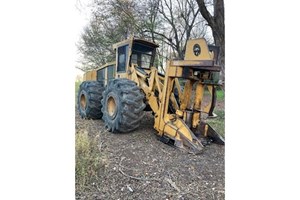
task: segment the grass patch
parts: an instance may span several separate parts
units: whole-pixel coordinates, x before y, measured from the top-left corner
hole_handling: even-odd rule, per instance
[[[207,119],[207,122],[214,130],[225,138],[225,111],[223,110],[214,110],[214,113],[218,115],[217,116],[216,118],[211,118]]]
[[[98,181],[100,172],[103,171],[107,163],[105,158],[103,154],[101,154],[101,150],[99,146],[99,136],[91,137],[86,130],[81,130],[76,132],[76,144],[75,148],[76,152],[75,156],[76,162],[75,173],[75,185],[77,193],[85,192],[95,185]]]
[[[75,92],[76,96],[79,90],[79,87],[82,82],[80,81],[76,81],[75,84]]]
[[[217,97],[217,101],[224,101],[225,99],[225,94],[223,90],[217,89],[216,92]],[[205,90],[204,93],[205,96],[210,96],[210,94],[208,90]]]
[[[223,90],[217,90],[216,92],[217,96],[217,100],[222,101],[224,101],[225,97],[225,94]]]
[[[80,85],[82,82],[80,81],[76,81],[75,84],[75,103],[77,103],[77,98]]]

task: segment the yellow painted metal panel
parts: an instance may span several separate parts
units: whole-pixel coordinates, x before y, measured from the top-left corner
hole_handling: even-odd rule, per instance
[[[204,38],[202,38],[198,39],[188,40],[186,48],[185,57],[184,59],[187,60],[213,60],[213,54],[209,52],[209,50],[206,42]]]
[[[170,66],[169,69],[169,76],[174,77],[181,77],[183,72],[183,67],[179,66],[175,67],[176,66]]]
[[[84,74],[83,79],[84,81],[88,81],[97,80],[97,72],[94,70],[90,71],[89,71]]]

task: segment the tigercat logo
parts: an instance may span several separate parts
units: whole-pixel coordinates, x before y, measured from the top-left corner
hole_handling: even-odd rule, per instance
[[[201,52],[201,48],[200,48],[199,44],[195,44],[193,47],[193,51],[195,56],[199,56]]]

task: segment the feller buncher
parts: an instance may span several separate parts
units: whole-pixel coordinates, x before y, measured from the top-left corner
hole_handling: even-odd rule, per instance
[[[224,144],[224,139],[210,126],[205,121],[204,117],[212,113],[216,98],[216,85],[212,82],[213,72],[220,72],[220,66],[217,65],[217,53],[216,48],[209,48],[204,38],[188,40],[186,47],[185,56],[183,60],[168,60],[166,64],[164,74],[154,65],[155,56],[158,45],[154,43],[141,39],[131,37],[126,40],[113,45],[116,55],[116,61],[104,65],[94,70],[89,71],[84,74],[84,80],[80,86],[78,94],[78,107],[81,117],[87,119],[102,119],[107,130],[114,133],[121,133],[130,132],[138,128],[144,115],[145,111],[152,111],[154,118],[154,128],[158,137],[163,142],[174,145],[191,153],[195,154],[200,153],[204,146],[210,142],[214,142],[220,144]],[[209,96],[208,101],[203,99],[207,95]]]

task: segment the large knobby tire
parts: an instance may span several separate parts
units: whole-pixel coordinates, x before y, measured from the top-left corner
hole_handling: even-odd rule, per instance
[[[132,131],[139,127],[140,122],[144,115],[144,111],[143,111],[146,106],[144,102],[144,94],[136,84],[136,83],[130,80],[126,79],[116,79],[111,81],[110,81],[106,89],[103,93],[102,106],[103,104],[102,111],[103,115],[102,119],[104,120],[106,129],[111,132],[117,132],[124,133]]]
[[[104,90],[103,84],[99,82],[95,81],[84,81],[80,86],[78,93],[78,101],[77,103],[80,116],[85,119],[101,119],[102,115],[103,115],[101,110],[102,106],[101,102],[102,98],[102,94]]]

